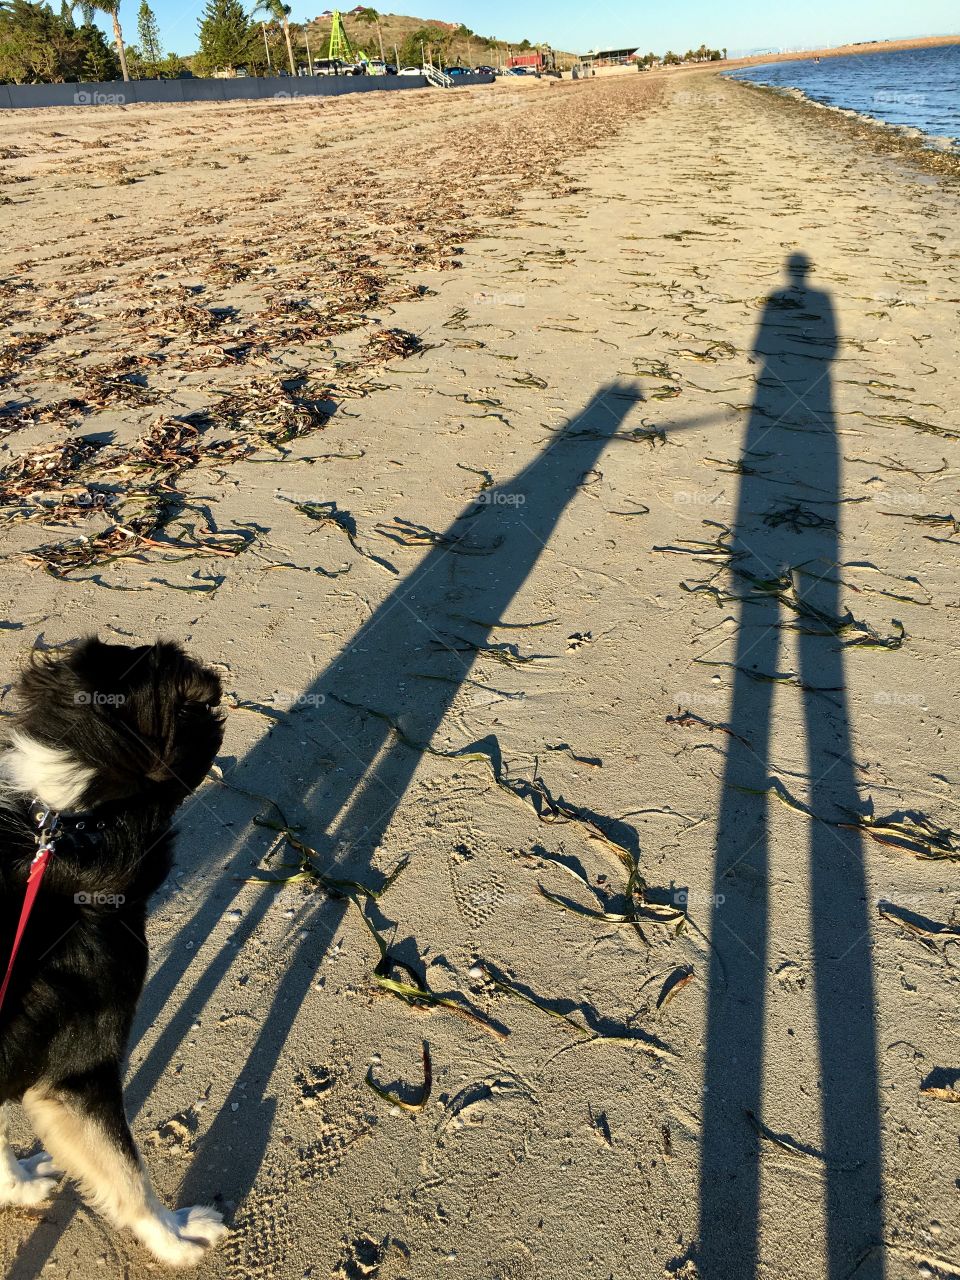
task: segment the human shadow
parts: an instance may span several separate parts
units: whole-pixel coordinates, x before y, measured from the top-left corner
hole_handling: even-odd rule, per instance
[[[412,571],[404,577],[318,678],[302,690],[286,730],[276,729],[244,759],[230,781],[275,797],[320,855],[324,874],[377,882],[369,868],[423,755],[413,744],[431,744],[484,646],[500,647],[504,635],[494,630],[534,568],[583,479],[641,397],[632,384],[607,385],[514,477],[478,492]],[[349,904],[344,900],[317,898],[301,912],[295,923],[298,940],[284,958],[284,969],[266,1007],[257,1009],[257,1029],[238,1075],[244,1085],[242,1118],[224,1105],[201,1142],[180,1194],[186,1203],[210,1193],[208,1168],[229,1169],[219,1190],[238,1202],[252,1186],[271,1135],[274,1111],[269,1083],[299,1010],[317,978],[325,954]],[[192,1020],[199,1014],[276,897],[269,887],[251,902],[249,885],[244,892],[244,914],[230,950],[221,949],[192,979],[190,992],[136,1071],[129,1090],[133,1100],[147,1096]],[[146,993],[145,1014],[161,1009],[182,973],[182,953],[161,964]],[[201,937],[225,908],[223,899],[202,903],[191,931]],[[207,849],[205,862],[215,863],[218,851]],[[476,697],[489,702],[489,695],[478,687]],[[292,774],[306,777],[302,790]]]
[[[274,800],[320,856],[324,874],[378,883],[370,865],[423,756],[412,744],[430,744],[484,647],[503,648],[496,626],[534,568],[583,481],[643,396],[632,382],[604,385],[515,477],[477,493],[413,570],[403,578],[320,676],[295,696],[291,712],[227,773],[228,786]],[[264,830],[252,821],[224,822],[219,802],[204,801],[202,792],[187,803],[201,809],[202,853],[196,866],[213,874],[194,911],[184,920],[148,983],[137,1019],[138,1030],[157,1020],[163,1027],[132,1073],[125,1091],[130,1114],[142,1107],[220,984],[228,978],[277,897],[275,885],[257,890],[242,882],[263,850]],[[253,1185],[271,1137],[276,1110],[269,1083],[301,1007],[311,989],[349,904],[346,898],[311,897],[291,926],[291,945],[283,956],[283,970],[266,1007],[256,1008],[256,1030],[243,1063],[224,1104],[200,1142],[178,1193],[181,1204],[211,1198],[240,1202]],[[63,1217],[40,1225],[8,1273],[8,1280],[38,1276],[65,1226]],[[241,894],[243,911],[227,942],[211,949],[196,946],[217,928]],[[254,800],[251,812],[274,820],[277,812]],[[387,721],[361,708],[376,710],[402,729],[400,737]],[[232,1099],[243,1101],[240,1116],[232,1108]],[[187,989],[173,1013],[182,983]],[[478,685],[477,699],[491,700]]]
[[[802,699],[810,812],[807,828],[811,948],[809,985],[802,965],[791,971],[814,999],[820,1099],[811,1098],[807,1131],[795,1138],[819,1164],[824,1179],[825,1277],[882,1277],[882,1211],[877,1049],[866,876],[860,840],[828,821],[861,809],[852,760],[842,643],[838,636],[841,486],[840,453],[832,398],[831,366],[839,345],[831,297],[809,284],[810,261],[797,253],[787,263],[789,284],[768,297],[753,347],[761,370],[742,453],[731,563],[739,609],[730,731],[725,760],[711,904],[712,918],[702,1139],[698,1268],[703,1280],[750,1280],[758,1273],[761,1159],[783,1127],[765,1110],[762,1074],[771,987],[770,905],[776,887],[770,871],[771,720],[781,636],[795,636],[800,688],[779,695]],[[820,1121],[823,1149],[806,1145]],[[798,1275],[800,1267],[781,1257],[782,1275]],[[798,1043],[797,1058],[813,1049]]]

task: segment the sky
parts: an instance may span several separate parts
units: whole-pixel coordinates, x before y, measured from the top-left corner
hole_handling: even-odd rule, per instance
[[[960,11],[955,0],[914,0],[911,4],[889,0],[804,0],[804,4],[779,4],[766,0],[668,0],[667,4],[618,0],[455,0],[393,0],[384,10],[466,24],[479,33],[517,42],[525,38],[571,52],[584,52],[590,49],[635,46],[660,53],[670,48],[680,52],[703,43],[735,53],[832,45],[863,40],[951,33],[960,30]],[[158,18],[165,50],[186,54],[196,51],[197,22],[205,0],[150,0]],[[312,18],[328,7],[326,0],[290,0],[294,22]],[[121,17],[126,35],[135,43],[138,0],[121,0]],[[354,6],[351,0],[341,0],[345,10]]]

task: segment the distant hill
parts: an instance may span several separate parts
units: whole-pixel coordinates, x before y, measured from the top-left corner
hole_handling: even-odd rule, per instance
[[[470,32],[468,28],[441,20],[383,13],[379,17],[387,59],[393,61],[395,48],[401,52],[401,61],[419,61],[419,54],[414,58],[403,58],[404,43],[412,42],[416,33],[429,29],[443,34],[443,56],[445,62],[461,61],[467,64],[489,63],[496,65],[499,53],[505,59],[509,50],[516,51],[521,47],[485,34]],[[380,55],[376,27],[363,22],[357,16],[363,6],[350,10],[340,10],[348,39],[352,45],[362,47],[367,53]],[[325,56],[331,26],[332,9],[324,11],[305,24],[309,29],[316,56]],[[532,38],[524,44],[527,48],[532,46]],[[318,44],[323,52],[315,52]]]

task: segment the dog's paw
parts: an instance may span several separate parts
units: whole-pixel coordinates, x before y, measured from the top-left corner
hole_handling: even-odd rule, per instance
[[[11,1160],[0,1177],[0,1205],[36,1206],[47,1200],[53,1193],[63,1172],[56,1168],[50,1156],[45,1151],[23,1160]]]
[[[139,1225],[135,1230],[144,1244],[158,1260],[170,1266],[183,1267],[197,1264],[207,1250],[229,1233],[220,1213],[208,1206],[192,1206],[164,1214]]]

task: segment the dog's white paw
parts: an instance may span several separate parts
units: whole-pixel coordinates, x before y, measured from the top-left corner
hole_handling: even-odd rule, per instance
[[[45,1151],[22,1160],[10,1159],[0,1175],[0,1205],[36,1206],[44,1202],[53,1194],[62,1171],[56,1168],[50,1156]]]
[[[183,1267],[197,1264],[207,1250],[229,1233],[220,1213],[208,1206],[194,1206],[173,1211],[140,1224],[134,1229],[144,1244],[158,1260],[170,1266]]]

